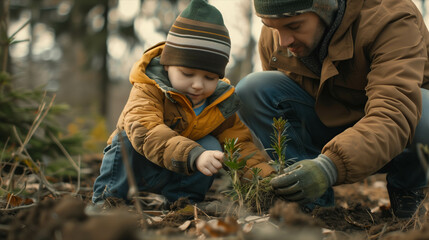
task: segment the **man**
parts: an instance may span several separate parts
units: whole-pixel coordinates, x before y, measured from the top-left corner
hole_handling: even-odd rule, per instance
[[[407,218],[412,216],[424,197],[423,189],[426,185],[426,175],[417,155],[417,143],[429,144],[429,63],[428,59],[429,34],[418,9],[410,0],[299,0],[254,0],[254,7],[263,24],[259,42],[259,50],[264,71],[250,74],[238,83],[237,92],[244,103],[239,115],[268,149],[271,144],[270,139],[273,117],[287,119],[287,135],[289,139],[286,150],[286,157],[297,162],[285,169],[285,173],[273,179],[271,183],[277,194],[288,200],[325,206],[333,204],[333,192],[331,186],[357,182],[374,173],[387,173],[387,187],[393,212],[397,217]]]

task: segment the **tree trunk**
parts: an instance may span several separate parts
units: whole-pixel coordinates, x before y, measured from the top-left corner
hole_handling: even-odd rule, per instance
[[[9,48],[8,39],[8,35],[9,13],[9,0],[3,0],[0,5],[0,71],[3,72],[7,71],[8,53],[8,46]]]
[[[107,47],[108,27],[108,17],[109,7],[108,0],[104,0],[103,2],[105,10],[104,15],[104,27],[102,31],[102,33],[105,37],[105,41],[103,43],[102,53],[101,53],[103,57],[103,63],[101,71],[101,75],[100,88],[101,94],[100,113],[103,117],[107,117],[108,99],[108,87],[109,81],[108,66],[108,51]]]

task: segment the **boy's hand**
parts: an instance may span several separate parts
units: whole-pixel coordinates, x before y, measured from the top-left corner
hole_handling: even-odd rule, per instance
[[[202,173],[207,176],[211,176],[219,171],[219,169],[223,167],[222,166],[223,152],[219,151],[211,150],[207,150],[209,151],[205,151],[197,158],[196,162],[196,166],[198,170]]]

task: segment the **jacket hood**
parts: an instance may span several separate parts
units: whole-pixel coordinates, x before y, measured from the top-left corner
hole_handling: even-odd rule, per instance
[[[165,70],[163,65],[160,64],[160,57],[163,50],[165,46],[165,42],[161,42],[145,51],[145,52],[140,60],[134,64],[130,74],[130,81],[133,85],[137,83],[149,84],[158,86],[166,94],[169,99],[170,97],[168,93],[174,93],[183,94],[172,87],[170,82],[168,78],[168,74]],[[218,83],[215,91],[207,100],[209,104],[218,99],[222,96],[225,100],[225,98],[229,98],[228,102],[232,100],[236,103],[234,105],[238,103],[238,98],[230,90],[234,88],[230,83],[229,79],[223,78]],[[229,96],[223,96],[223,95],[227,94]]]
[[[146,50],[143,55],[141,59],[134,64],[131,70],[129,80],[132,84],[138,83],[155,84],[155,81],[148,76],[147,73],[148,68],[152,60],[153,59],[160,56],[164,48],[165,44],[166,43],[162,42]],[[161,69],[155,69],[153,70],[159,73]],[[168,78],[165,72],[165,78],[168,79]]]

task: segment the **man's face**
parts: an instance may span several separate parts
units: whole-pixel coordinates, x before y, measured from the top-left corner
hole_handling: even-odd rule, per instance
[[[324,34],[326,27],[324,23],[317,14],[311,12],[307,12],[299,15],[280,18],[262,18],[262,23],[268,27],[274,29],[278,32],[280,45],[287,48],[293,54],[298,57],[304,57],[309,56],[318,45]]]

